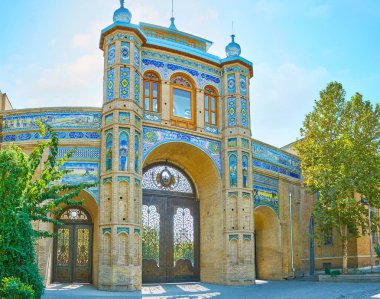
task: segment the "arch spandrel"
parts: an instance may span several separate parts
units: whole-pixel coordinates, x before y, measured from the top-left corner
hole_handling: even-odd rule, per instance
[[[143,164],[147,157],[154,149],[163,144],[176,142],[180,142],[192,145],[203,151],[205,153],[211,158],[219,172],[220,176],[222,176],[222,161],[221,142],[201,137],[191,135],[184,133],[173,131],[167,130],[148,127],[143,127]]]

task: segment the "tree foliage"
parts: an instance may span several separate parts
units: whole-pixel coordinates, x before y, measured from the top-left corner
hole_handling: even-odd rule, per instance
[[[313,216],[315,220],[317,231],[323,236],[333,229],[339,232],[343,246],[343,272],[347,272],[347,244],[348,236],[359,237],[359,227],[365,232],[368,228],[368,211],[355,194],[359,194],[366,199],[367,203],[372,207],[380,208],[380,126],[379,122],[380,114],[380,108],[378,103],[374,108],[369,101],[364,101],[358,92],[349,100],[345,101],[345,92],[341,84],[333,82],[327,85],[326,89],[320,92],[320,97],[315,103],[314,110],[306,116],[301,133],[302,140],[296,144],[295,148],[301,159],[301,166],[305,186],[319,195],[313,209]],[[373,230],[377,230],[378,219],[376,215],[372,215]]]
[[[58,181],[68,172],[62,169],[62,165],[72,156],[73,152],[60,159],[57,158],[59,140],[57,134],[49,128],[47,133],[40,123],[41,136],[45,136],[46,133],[50,134],[50,139],[37,145],[29,155],[24,154],[18,146],[12,145],[0,150],[0,280],[5,277],[15,277],[20,278],[21,282],[32,285],[37,298],[41,297],[43,290],[42,280],[39,273],[34,246],[37,238],[53,236],[49,232],[33,229],[32,222],[44,222],[56,224],[61,224],[53,218],[62,211],[62,205],[77,205],[81,203],[72,199],[83,189],[93,186],[93,184],[70,185],[53,183]],[[44,153],[48,150],[47,160],[43,161]]]

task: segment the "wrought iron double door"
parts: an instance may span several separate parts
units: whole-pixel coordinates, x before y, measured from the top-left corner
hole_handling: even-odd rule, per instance
[[[143,204],[143,283],[160,282],[199,281],[199,203],[194,197],[190,196],[155,194],[150,194],[144,191]]]
[[[70,283],[72,282],[91,283],[92,248],[92,225],[88,224],[65,224],[65,225],[57,227],[55,231],[56,235],[54,242],[54,282]]]

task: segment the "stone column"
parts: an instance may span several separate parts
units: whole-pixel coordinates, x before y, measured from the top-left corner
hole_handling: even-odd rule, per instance
[[[248,90],[249,70],[239,65],[226,65],[224,69],[223,83],[224,89],[222,95],[222,105],[224,112],[223,126],[223,154],[224,158],[223,173],[223,191],[225,211],[225,252],[224,279],[226,284],[253,284],[255,280],[254,251],[254,236],[252,178],[251,145],[250,139],[251,135],[249,117],[249,97]]]
[[[103,290],[126,291],[141,290],[142,275],[141,240],[142,229],[141,222],[141,210],[142,198],[141,185],[142,163],[142,109],[141,84],[142,84],[140,51],[142,42],[137,35],[126,27],[104,36],[102,48],[105,60],[104,77],[104,98],[102,118],[101,160],[100,187],[99,262],[99,277],[98,288]]]

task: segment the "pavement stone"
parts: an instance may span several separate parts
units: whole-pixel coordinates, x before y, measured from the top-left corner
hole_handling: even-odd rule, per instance
[[[120,298],[167,299],[206,299],[210,298],[221,299],[232,299],[236,298],[243,299],[314,299],[320,298],[337,299],[361,299],[365,298],[380,299],[380,283],[349,283],[325,282],[303,281],[266,281],[256,280],[257,285],[249,286],[224,286],[212,284],[200,283],[182,283],[166,284],[144,285],[141,292],[107,292],[97,290],[94,286],[86,284],[51,284],[45,291],[42,299],[87,298]]]

